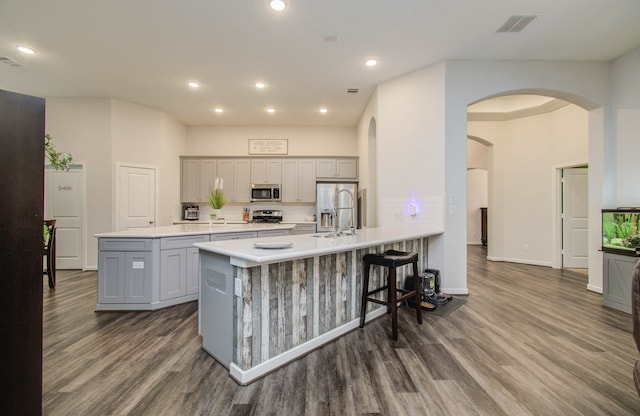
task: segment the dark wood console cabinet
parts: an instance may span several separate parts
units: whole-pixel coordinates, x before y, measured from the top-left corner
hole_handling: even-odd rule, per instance
[[[487,246],[487,209],[486,207],[484,208],[480,208],[481,212],[481,241],[483,246]]]

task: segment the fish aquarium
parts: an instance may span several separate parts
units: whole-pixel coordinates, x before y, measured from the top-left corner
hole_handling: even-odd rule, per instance
[[[602,250],[605,252],[635,256],[640,252],[640,208],[620,208],[616,209],[602,209]]]

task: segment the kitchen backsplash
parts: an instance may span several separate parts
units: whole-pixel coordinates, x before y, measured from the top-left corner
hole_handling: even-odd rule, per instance
[[[251,218],[254,210],[258,209],[263,210],[281,210],[283,213],[283,221],[295,221],[306,222],[306,217],[311,216],[316,214],[316,209],[315,205],[289,205],[285,206],[277,204],[253,203],[254,204],[236,205],[228,205],[222,208],[222,216],[228,221],[242,221],[243,208],[249,208]],[[199,214],[200,220],[208,220],[209,216],[213,210],[208,204],[199,204]]]

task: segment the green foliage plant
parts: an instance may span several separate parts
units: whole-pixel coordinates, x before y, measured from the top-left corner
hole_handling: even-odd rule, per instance
[[[216,178],[215,181],[213,190],[210,190],[208,201],[212,209],[221,209],[226,203],[226,197],[223,191],[223,180],[220,178]]]
[[[47,133],[45,136],[45,153],[50,165],[56,170],[64,170],[69,171],[72,164],[72,157],[70,153],[62,152],[57,152],[53,144],[51,135]]]

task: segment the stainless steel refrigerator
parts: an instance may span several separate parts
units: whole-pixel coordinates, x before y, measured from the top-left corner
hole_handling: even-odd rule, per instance
[[[317,224],[317,232],[330,232],[336,230],[336,225],[342,230],[349,230],[351,226],[358,229],[358,190],[357,183],[333,183],[319,182],[316,184],[317,190],[316,200],[317,212],[316,218]]]

